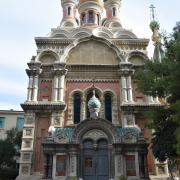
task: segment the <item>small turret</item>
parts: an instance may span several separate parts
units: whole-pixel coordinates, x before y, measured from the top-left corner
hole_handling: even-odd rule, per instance
[[[104,0],[104,6],[106,10],[106,15],[107,19],[105,25],[105,26],[109,28],[118,28],[122,27],[120,18],[120,14],[121,0]]]
[[[61,4],[63,9],[63,16],[60,27],[67,28],[76,28],[78,25],[76,18],[76,12],[77,0],[61,0]]]

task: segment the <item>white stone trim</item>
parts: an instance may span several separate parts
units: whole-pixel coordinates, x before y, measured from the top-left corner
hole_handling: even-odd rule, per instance
[[[67,176],[67,172],[68,162],[68,157],[66,153],[55,153],[57,154],[53,155],[53,163],[52,172],[52,176],[53,180],[66,180]],[[67,157],[66,162],[66,176],[56,176],[56,156],[58,156],[59,155],[65,155]]]

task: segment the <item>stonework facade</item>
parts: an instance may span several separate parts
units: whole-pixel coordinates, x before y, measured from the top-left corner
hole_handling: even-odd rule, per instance
[[[25,123],[23,133],[20,167],[18,179],[59,179],[63,180],[67,179],[90,180],[118,180],[124,177],[129,180],[134,179],[149,179],[148,164],[151,174],[154,170],[153,161],[151,152],[148,152],[149,139],[152,133],[145,128],[142,122],[144,118],[142,112],[149,110],[147,109],[161,106],[157,98],[147,97],[140,92],[137,86],[137,82],[134,78],[134,72],[143,66],[144,62],[148,60],[147,53],[148,39],[139,39],[132,32],[127,30],[122,27],[120,17],[120,0],[107,0],[103,2],[102,0],[61,0],[63,11],[63,17],[60,26],[53,29],[48,37],[41,37],[35,38],[37,47],[37,54],[28,64],[27,74],[29,77],[29,81],[27,99],[22,105],[25,115]],[[88,107],[88,102],[94,94],[101,104],[97,118],[91,118]],[[102,18],[103,9],[106,9],[106,18]],[[77,9],[81,18],[76,20],[76,13]]]

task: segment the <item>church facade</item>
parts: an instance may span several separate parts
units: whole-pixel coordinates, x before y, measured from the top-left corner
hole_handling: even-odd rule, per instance
[[[63,12],[63,17],[59,27],[52,29],[48,37],[39,37],[35,38],[37,49],[37,55],[32,57],[26,70],[29,80],[27,100],[21,105],[25,113],[25,121],[21,151],[20,166],[18,179],[27,179],[96,180],[109,180],[132,179],[141,180],[149,179],[149,172],[153,172],[153,159],[151,154],[148,149],[151,132],[144,127],[145,119],[142,112],[160,105],[158,98],[148,97],[141,93],[137,86],[137,82],[134,76],[134,72],[139,68],[143,67],[144,62],[148,60],[147,53],[148,39],[141,39],[131,32],[122,27],[120,17],[121,0],[61,0]],[[104,10],[106,13],[105,18],[101,18]],[[76,17],[77,10],[79,14],[79,21]]]

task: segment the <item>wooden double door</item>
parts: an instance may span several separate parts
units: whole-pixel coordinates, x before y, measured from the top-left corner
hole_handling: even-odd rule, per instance
[[[89,140],[84,141],[83,146],[82,162],[83,176],[83,180],[109,180],[109,167],[108,148],[108,144],[107,140],[103,139],[97,142],[97,144],[94,144],[93,141]]]

